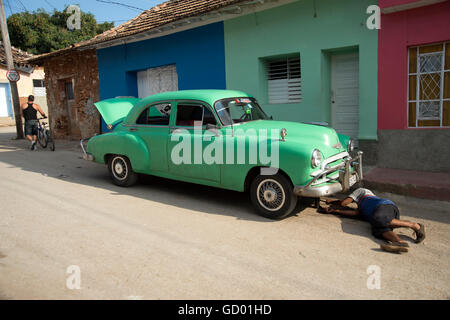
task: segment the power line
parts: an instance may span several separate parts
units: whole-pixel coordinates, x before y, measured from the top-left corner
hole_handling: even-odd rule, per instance
[[[44,0],[49,6],[56,10],[58,9],[48,1],[46,0]]]
[[[7,0],[5,1],[9,9],[11,16],[13,13],[10,3],[10,0]]]
[[[24,5],[20,0],[15,0],[20,3],[20,4],[27,13],[28,10],[27,9]]]
[[[117,5],[121,6],[138,11],[141,12],[146,10],[141,8],[136,7],[126,4],[118,2],[113,1],[101,0],[95,0],[98,2],[104,3]]]

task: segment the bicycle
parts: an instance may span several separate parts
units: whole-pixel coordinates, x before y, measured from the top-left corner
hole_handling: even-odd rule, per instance
[[[51,151],[55,151],[55,145],[54,140],[52,134],[50,130],[47,126],[49,124],[46,122],[42,122],[41,124],[41,120],[48,118],[46,117],[44,118],[39,118],[38,121],[38,132],[37,139],[41,147],[44,148],[49,147]]]

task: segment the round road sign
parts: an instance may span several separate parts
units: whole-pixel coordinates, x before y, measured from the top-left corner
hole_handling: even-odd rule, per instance
[[[9,81],[14,82],[16,82],[20,80],[20,75],[18,71],[14,70],[9,70],[6,75]]]

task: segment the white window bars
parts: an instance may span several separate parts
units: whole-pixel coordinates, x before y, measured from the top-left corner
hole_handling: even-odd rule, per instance
[[[450,99],[444,97],[444,90],[445,72],[450,72],[450,70],[445,70],[446,42],[442,43],[428,45],[431,46],[442,45],[442,50],[433,52],[421,53],[421,48],[426,48],[427,46],[410,47],[415,49],[416,57],[411,57],[411,51],[409,51],[408,60],[413,59],[417,61],[416,72],[411,72],[411,67],[408,62],[409,67],[408,74],[408,81],[409,83],[412,75],[415,80],[415,96],[413,99],[408,92],[408,111],[410,113],[409,104],[415,103],[416,108],[415,113],[416,117],[415,122],[415,127],[420,127],[419,121],[424,120],[434,120],[439,121],[438,127],[443,127],[443,105],[445,101],[450,101]],[[407,88],[411,88],[411,82]],[[411,127],[410,122],[408,127]],[[448,87],[450,84],[446,84]]]

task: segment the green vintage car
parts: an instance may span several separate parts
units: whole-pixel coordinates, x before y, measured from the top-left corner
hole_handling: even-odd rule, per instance
[[[84,159],[106,164],[114,184],[127,187],[137,182],[140,173],[243,192],[249,191],[252,202],[258,213],[265,217],[279,219],[289,215],[295,207],[299,197],[319,198],[347,190],[350,186],[362,180],[361,153],[354,155],[352,140],[345,136],[340,136],[332,129],[321,125],[272,120],[261,108],[253,97],[245,92],[229,90],[188,90],[160,93],[144,98],[117,98],[100,101],[95,104],[106,123],[110,132],[90,137],[85,148],[85,140],[81,141]]]

